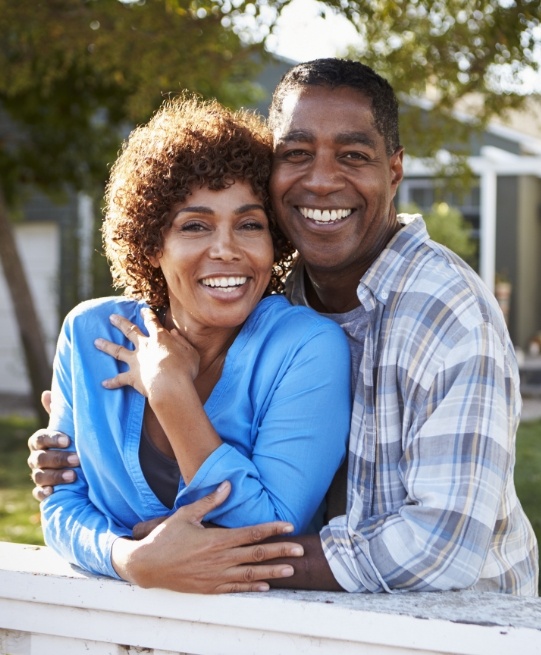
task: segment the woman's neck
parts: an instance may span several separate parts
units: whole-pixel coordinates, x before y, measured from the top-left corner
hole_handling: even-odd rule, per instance
[[[242,326],[237,326],[233,328],[207,328],[199,330],[189,327],[184,320],[177,318],[169,307],[165,314],[164,327],[168,330],[176,329],[191,345],[199,354],[199,372],[193,383],[198,391],[200,386],[208,391],[207,397],[220,377],[228,350],[232,345]]]

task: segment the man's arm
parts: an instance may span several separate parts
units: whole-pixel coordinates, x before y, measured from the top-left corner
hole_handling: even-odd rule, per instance
[[[344,591],[334,577],[323,551],[320,536],[315,534],[313,535],[295,536],[294,540],[302,547],[304,553],[302,557],[296,558],[282,558],[272,562],[291,566],[294,571],[293,575],[287,578],[273,579],[268,580],[271,587],[276,588],[298,589],[328,591]],[[273,538],[267,541],[277,541],[282,538]]]

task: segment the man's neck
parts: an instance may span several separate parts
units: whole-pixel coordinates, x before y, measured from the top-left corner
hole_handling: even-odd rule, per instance
[[[338,270],[332,270],[321,268],[305,262],[305,275],[304,282],[306,299],[312,308],[322,313],[345,313],[354,309],[361,304],[357,296],[357,289],[361,279],[381,253],[392,238],[403,227],[396,221],[391,223],[386,235],[381,242],[381,247],[375,256],[373,255],[369,260],[361,261]]]
[[[327,313],[345,313],[360,305],[356,291],[358,285],[359,279],[353,280],[346,280],[340,275],[334,276],[328,273],[322,275],[318,275],[318,271],[310,270],[306,266],[304,282],[306,298],[310,306],[318,312]]]

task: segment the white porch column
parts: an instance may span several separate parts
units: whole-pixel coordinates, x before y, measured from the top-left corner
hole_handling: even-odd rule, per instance
[[[495,170],[486,162],[480,173],[480,196],[481,200],[480,215],[480,276],[491,291],[494,291],[495,285],[496,234],[496,207],[497,175]]]

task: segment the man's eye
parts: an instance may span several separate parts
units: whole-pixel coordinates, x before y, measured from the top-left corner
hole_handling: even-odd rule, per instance
[[[367,161],[368,157],[363,153],[355,151],[351,152],[343,153],[342,158],[353,161]]]
[[[309,157],[309,153],[303,150],[297,149],[287,151],[282,155],[284,159],[291,160],[295,160],[304,159]]]

